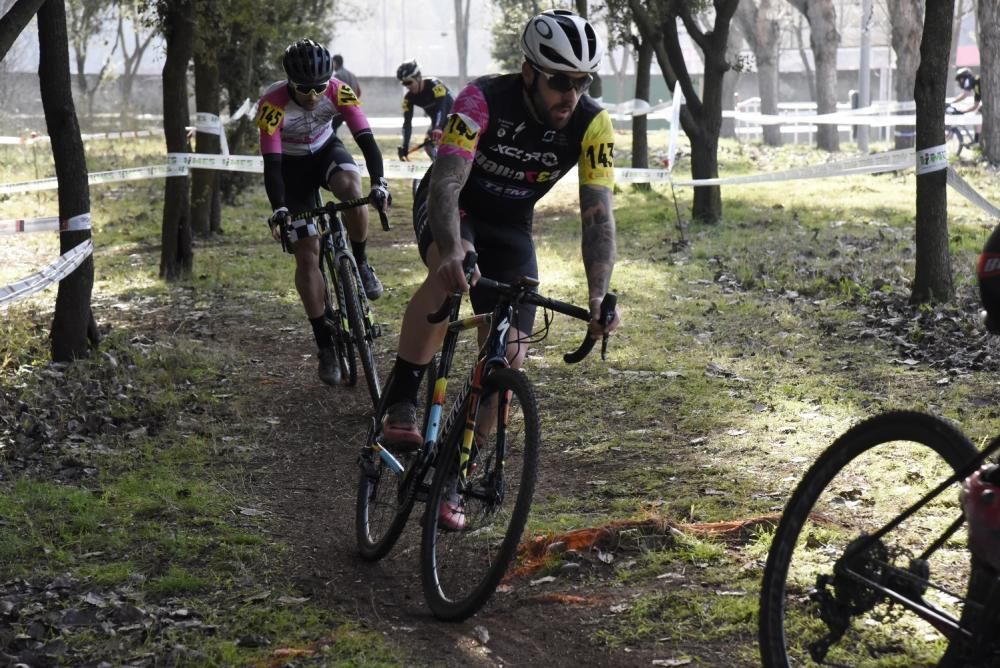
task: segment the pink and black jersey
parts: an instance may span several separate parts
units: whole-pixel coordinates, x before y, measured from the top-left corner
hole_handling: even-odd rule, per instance
[[[364,133],[371,133],[368,121],[353,90],[345,83],[335,78],[330,80],[327,88],[315,109],[307,110],[296,103],[286,81],[280,81],[269,86],[258,102],[256,122],[260,132],[261,154],[282,154],[290,156],[303,156],[318,152],[334,135],[331,122],[338,115],[342,116],[355,138]]]
[[[574,166],[578,167],[580,184],[611,187],[614,181],[613,160],[614,134],[608,113],[588,95],[581,97],[567,125],[560,130],[544,126],[530,113],[525,102],[522,77],[518,74],[484,77],[470,83],[457,97],[440,143],[438,155],[458,155],[473,162],[469,177],[460,194],[460,207],[485,220],[517,219],[530,220],[535,203]]]

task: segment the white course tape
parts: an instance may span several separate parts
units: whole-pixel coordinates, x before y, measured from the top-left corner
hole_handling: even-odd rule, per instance
[[[258,173],[263,173],[263,159],[259,156],[237,155],[204,154],[198,153],[167,153],[167,166],[183,169],[185,174],[187,169],[192,168],[211,169],[227,171]]]
[[[203,112],[196,112],[195,128],[197,132],[218,135],[220,138],[220,149],[222,155],[229,155],[229,148],[223,122],[219,116],[211,113]]]
[[[916,153],[916,170],[917,176],[942,170],[948,167],[947,145],[942,145],[918,150]]]
[[[31,275],[19,281],[7,286],[0,287],[0,306],[4,306],[34,294],[63,279],[75,270],[93,251],[93,239],[87,239],[57,259],[54,263]]]
[[[818,178],[856,174],[870,174],[907,169],[913,166],[913,149],[900,149],[892,151],[852,158],[845,160],[777,172],[735,177],[700,179],[674,180],[675,185],[703,186],[748,183],[769,182]]]
[[[146,167],[123,169],[92,173],[88,175],[88,183],[92,185],[132,180],[137,180],[170,176],[187,175],[187,168],[169,165],[158,165]],[[6,194],[58,189],[58,180],[54,178],[7,184],[0,184],[0,194]]]
[[[92,229],[92,220],[90,212],[89,212],[70,217],[70,218],[60,222],[60,232],[79,231],[89,230]]]
[[[57,217],[41,217],[39,218],[4,220],[0,220],[0,235],[20,233],[28,233],[46,231],[56,231],[60,229],[60,219]]]
[[[960,194],[994,218],[1000,219],[1000,209],[989,202],[961,177],[950,165],[947,170],[947,183]]]

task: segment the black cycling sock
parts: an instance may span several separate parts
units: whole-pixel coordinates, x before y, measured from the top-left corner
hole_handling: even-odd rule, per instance
[[[404,400],[416,404],[420,384],[428,365],[426,364],[421,365],[408,362],[397,355],[393,371],[393,380],[386,392],[386,407]]]
[[[332,338],[326,324],[325,315],[320,317],[308,319],[312,326],[314,335],[318,348],[324,348],[332,346]]]
[[[357,263],[362,264],[367,261],[366,250],[366,241],[361,241],[359,242],[351,240],[352,253]]]

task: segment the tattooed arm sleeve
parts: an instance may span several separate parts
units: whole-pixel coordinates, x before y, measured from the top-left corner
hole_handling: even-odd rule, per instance
[[[459,207],[459,196],[471,170],[472,162],[464,157],[456,154],[439,154],[431,173],[430,190],[428,194],[428,215],[432,236],[442,254],[445,255],[461,246]]]
[[[601,300],[608,291],[616,257],[616,230],[612,207],[612,191],[608,187],[593,185],[580,185],[580,198],[582,229],[582,253],[587,280],[590,300]]]

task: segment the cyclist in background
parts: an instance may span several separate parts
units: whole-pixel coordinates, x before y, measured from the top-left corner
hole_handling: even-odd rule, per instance
[[[428,324],[427,314],[435,312],[449,294],[470,290],[461,264],[468,249],[478,252],[478,270],[490,278],[510,283],[523,276],[539,276],[532,234],[533,213],[536,202],[574,166],[578,166],[583,258],[591,313],[590,333],[595,339],[619,326],[618,312],[606,330],[599,320],[600,304],[608,289],[615,260],[616,242],[612,206],[614,133],[608,113],[585,94],[600,63],[604,48],[592,26],[580,16],[565,10],[549,10],[531,19],[522,33],[521,46],[525,58],[519,73],[479,78],[468,85],[457,97],[443,134],[437,159],[420,185],[414,201],[414,225],[419,251],[429,272],[408,303],[400,333],[398,354],[387,395],[383,434],[386,440],[404,447],[420,447],[421,437],[416,424],[416,402],[421,377],[445,334],[445,326]],[[534,306],[521,305],[508,332],[508,356],[512,367],[521,367],[526,353],[525,339],[533,330]],[[476,313],[491,311],[498,299],[495,293],[471,287],[471,300]],[[456,530],[465,525],[461,509],[445,505],[440,510],[443,523]]]
[[[430,125],[424,143],[425,152],[433,161],[436,155],[437,145],[441,138],[447,117],[451,110],[454,100],[448,87],[436,77],[423,78],[416,60],[410,60],[401,64],[397,69],[397,78],[407,91],[404,95],[402,104],[403,114],[402,145],[396,149],[400,160],[407,160],[412,130],[412,120],[415,107],[421,107],[430,120]]]
[[[955,79],[961,91],[950,103],[958,113],[978,113],[982,111],[981,90],[981,80],[980,76],[973,75],[972,71],[966,67],[962,67],[956,71]],[[955,104],[972,96],[974,102],[968,108],[962,109],[955,106]],[[981,124],[975,127],[975,136],[974,141],[978,142],[980,138]]]
[[[342,55],[335,53],[332,57],[334,68],[334,77],[348,84],[354,92],[356,96],[360,99],[362,95],[360,83],[354,73],[344,67],[344,63]]]
[[[359,167],[331,127],[331,121],[337,114],[342,115],[364,157],[371,184],[370,195],[373,207],[385,211],[391,203],[380,151],[354,91],[344,82],[332,77],[333,62],[326,48],[309,39],[302,39],[286,47],[282,62],[287,79],[268,86],[259,101],[256,122],[260,132],[260,147],[263,158],[265,187],[273,212],[268,221],[275,241],[279,239],[296,260],[295,284],[311,325],[318,348],[319,376],[324,383],[335,386],[340,380],[340,371],[331,335],[326,326],[324,314],[324,280],[319,267],[320,244],[316,226],[311,219],[288,223],[289,214],[315,208],[318,187],[326,188],[341,200],[362,197],[362,182]],[[369,299],[377,299],[384,290],[366,258],[368,215],[366,206],[344,211],[343,217],[365,291]]]

